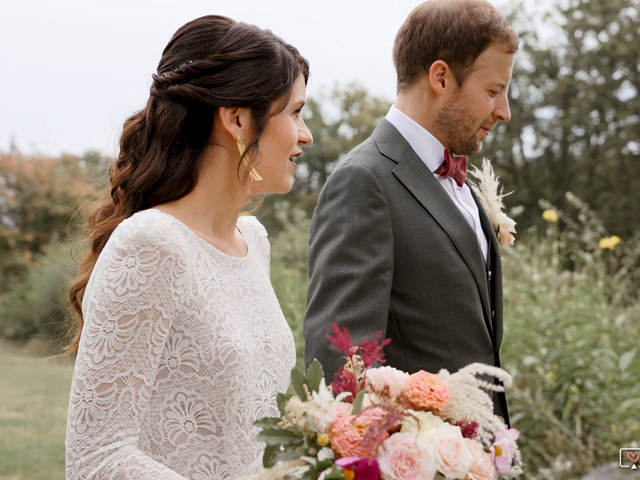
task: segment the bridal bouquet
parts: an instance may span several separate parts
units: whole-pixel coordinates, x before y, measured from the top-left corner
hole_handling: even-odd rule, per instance
[[[493,480],[514,477],[522,472],[520,455],[516,442],[519,431],[506,427],[501,418],[494,415],[490,392],[505,388],[486,379],[493,377],[507,386],[511,377],[501,369],[481,364],[472,364],[453,374],[443,369],[437,374],[424,371],[410,374],[388,366],[372,367],[376,363],[384,363],[383,347],[391,340],[380,341],[380,331],[374,340],[363,339],[359,345],[353,345],[348,331],[333,324],[329,341],[345,355],[347,361],[336,374],[330,387],[326,382],[321,364],[315,359],[306,371],[293,369],[291,383],[294,393],[278,395],[279,417],[262,419],[256,423],[262,428],[257,438],[266,443],[263,461],[265,470],[249,479],[390,480],[439,479]]]

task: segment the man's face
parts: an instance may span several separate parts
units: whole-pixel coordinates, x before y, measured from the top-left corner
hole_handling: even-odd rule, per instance
[[[514,54],[502,52],[492,46],[485,50],[476,60],[462,87],[458,87],[452,91],[443,107],[437,114],[437,123],[441,129],[445,147],[459,155],[470,155],[476,153],[481,149],[483,141],[498,121],[508,121],[511,117],[508,103],[507,92],[512,73]]]

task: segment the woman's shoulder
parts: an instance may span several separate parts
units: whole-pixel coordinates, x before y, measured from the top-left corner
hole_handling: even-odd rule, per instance
[[[241,215],[238,219],[237,224],[239,229],[244,233],[250,233],[258,237],[267,237],[268,234],[265,228],[255,216],[245,215]]]
[[[238,217],[237,225],[247,242],[255,248],[261,255],[267,259],[270,257],[270,245],[267,232],[265,228],[255,216],[243,216]]]
[[[112,238],[120,244],[125,243],[129,243],[137,245],[152,245],[156,246],[177,241],[181,244],[184,240],[184,233],[181,231],[179,222],[171,216],[156,209],[148,209],[135,213],[120,223],[113,232]]]

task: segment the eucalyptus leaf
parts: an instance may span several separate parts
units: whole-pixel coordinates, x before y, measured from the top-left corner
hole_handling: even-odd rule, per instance
[[[314,359],[309,366],[306,372],[306,381],[310,391],[313,392],[318,392],[321,381],[324,376],[324,371],[322,366],[320,362],[316,359]]]
[[[303,386],[306,384],[306,380],[304,372],[295,366],[291,373],[291,384],[296,394],[301,400],[305,401],[307,396]]]
[[[318,476],[318,472],[314,469],[312,468],[306,472],[302,475],[301,480],[317,480]]]
[[[329,471],[325,473],[324,479],[327,480],[344,480],[344,475],[343,470],[339,466],[333,465]]]
[[[269,428],[264,428],[256,437],[258,441],[264,442],[268,445],[297,445],[302,443],[302,435],[297,432],[278,427],[271,427]]]
[[[284,462],[298,459],[304,454],[299,451],[299,448],[287,448],[281,449],[276,453],[274,458],[278,462]]]
[[[276,464],[278,460],[277,458],[277,454],[280,450],[280,445],[266,445],[263,455],[263,467],[270,468]]]
[[[286,405],[291,397],[290,395],[278,392],[277,397],[277,402],[278,408],[281,414],[284,414],[285,412]]]
[[[260,427],[273,427],[277,426],[281,419],[280,417],[262,417],[264,418],[259,419],[254,422],[254,425]]]

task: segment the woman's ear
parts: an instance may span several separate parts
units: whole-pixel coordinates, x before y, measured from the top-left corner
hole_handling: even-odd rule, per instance
[[[219,107],[217,113],[219,126],[233,138],[235,139],[239,136],[250,137],[252,122],[251,113],[248,108],[232,107]]]

